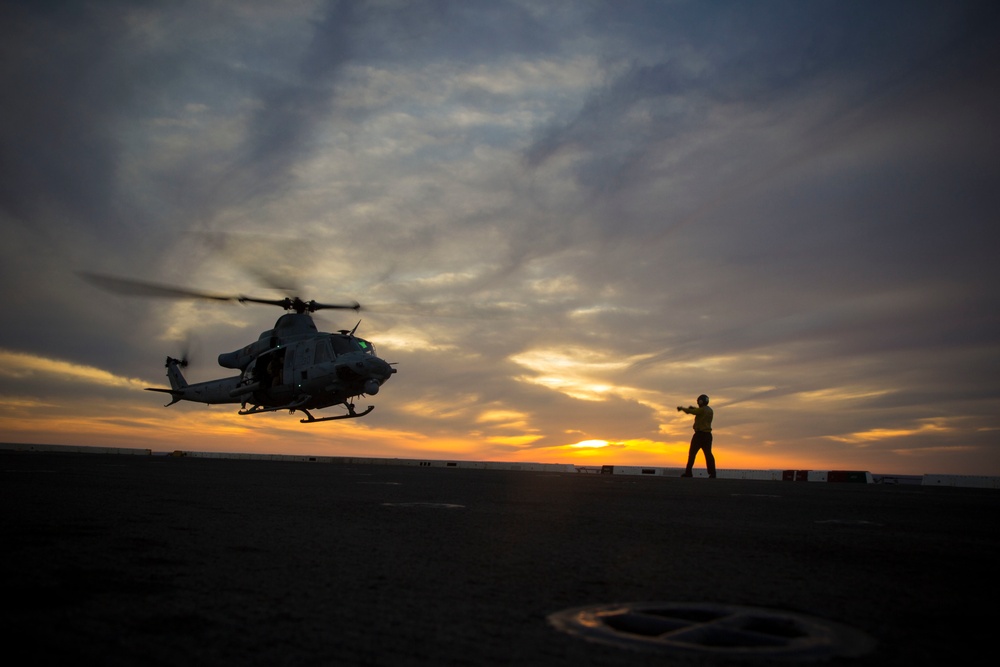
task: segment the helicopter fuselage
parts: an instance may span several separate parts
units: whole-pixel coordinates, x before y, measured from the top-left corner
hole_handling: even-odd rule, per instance
[[[167,357],[167,374],[172,388],[150,390],[168,393],[174,398],[169,405],[184,400],[210,404],[238,403],[242,406],[239,414],[252,414],[286,409],[302,411],[307,417],[303,423],[361,416],[372,410],[356,414],[352,400],[357,396],[377,394],[382,384],[397,370],[377,356],[373,344],[351,332],[325,333],[317,331],[311,316],[305,313],[287,313],[279,319],[272,330],[266,331],[253,343],[233,352],[219,355],[220,366],[242,371],[236,376],[189,384],[181,372],[181,361]],[[314,418],[308,411],[343,404],[349,413],[338,417]]]

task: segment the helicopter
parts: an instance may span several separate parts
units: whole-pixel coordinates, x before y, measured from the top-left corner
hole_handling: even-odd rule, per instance
[[[354,335],[361,321],[352,329],[329,333],[319,332],[311,314],[323,309],[360,310],[359,303],[325,304],[294,297],[275,299],[220,295],[174,286],[80,271],[81,277],[104,290],[126,295],[238,302],[278,306],[287,311],[277,319],[272,329],[262,332],[257,340],[237,350],[220,354],[217,361],[221,367],[239,371],[239,375],[189,384],[180,370],[187,366],[187,358],[166,357],[166,367],[170,388],[145,388],[149,391],[167,393],[172,397],[166,407],[182,401],[210,404],[240,404],[239,416],[286,410],[305,414],[302,424],[363,417],[375,409],[371,405],[361,412],[355,408],[354,398],[375,395],[397,369],[378,356],[372,342]],[[346,408],[346,414],[314,418],[312,411],[336,405]]]

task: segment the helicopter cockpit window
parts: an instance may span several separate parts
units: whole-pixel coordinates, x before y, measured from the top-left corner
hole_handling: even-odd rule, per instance
[[[371,355],[375,354],[374,345],[368,341],[363,339],[345,335],[333,335],[328,339],[336,356],[351,353],[361,352]]]
[[[355,347],[352,343],[352,339],[346,336],[335,336],[330,336],[330,340],[334,353],[338,356],[356,351]]]
[[[334,356],[332,346],[329,339],[323,340],[316,340],[315,358],[313,363],[321,363],[333,360]]]

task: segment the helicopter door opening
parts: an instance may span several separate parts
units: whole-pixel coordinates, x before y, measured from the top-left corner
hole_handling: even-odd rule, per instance
[[[253,372],[253,379],[260,384],[261,390],[265,391],[282,386],[284,383],[285,350],[282,348],[262,353],[255,361]]]

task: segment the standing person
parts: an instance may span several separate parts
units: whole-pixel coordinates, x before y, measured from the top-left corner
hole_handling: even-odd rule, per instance
[[[715,459],[711,450],[713,439],[711,426],[714,414],[713,409],[709,405],[709,396],[702,394],[697,399],[698,407],[690,406],[686,408],[678,406],[676,410],[695,415],[693,427],[694,433],[691,440],[686,469],[681,477],[692,477],[692,468],[698,451],[702,450],[705,456],[709,478],[716,478]]]

